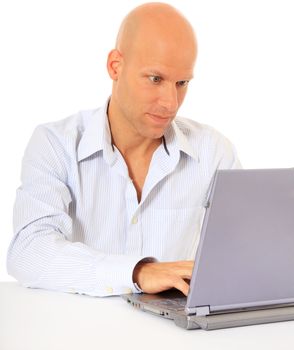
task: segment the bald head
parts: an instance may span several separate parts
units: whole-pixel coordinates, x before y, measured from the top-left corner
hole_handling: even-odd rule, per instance
[[[193,78],[193,72],[197,49],[196,39],[192,26],[182,14],[170,5],[159,3],[147,3],[136,8],[128,14],[122,23],[117,37],[116,46],[108,55],[107,66],[110,77],[113,81],[111,98],[109,106],[109,118],[112,129],[117,125],[118,135],[124,134],[126,139],[131,140],[131,135],[138,140],[160,140],[166,129],[175,117],[178,110],[184,100],[187,90],[189,81]]]
[[[148,50],[159,49],[182,50],[183,55],[187,52],[196,59],[197,47],[195,34],[191,25],[185,17],[175,8],[167,4],[154,2],[156,3],[147,3],[137,7],[128,14],[123,21],[120,27],[116,42],[116,48],[126,57],[136,54],[142,47]]]

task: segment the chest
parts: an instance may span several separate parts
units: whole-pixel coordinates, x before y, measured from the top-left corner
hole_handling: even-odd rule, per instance
[[[145,158],[133,157],[131,158],[126,160],[126,162],[128,169],[129,176],[137,193],[137,197],[139,203],[140,202],[142,197],[142,192],[143,188],[148,172],[150,165],[151,160],[151,156],[149,156]]]
[[[114,254],[147,255],[155,256],[160,259],[183,259],[191,255],[189,250],[196,245],[196,241],[203,201],[208,184],[206,171],[194,163],[181,160],[174,170],[167,172],[156,163],[152,163],[142,171],[135,172],[135,176],[142,176],[142,184],[143,188],[141,201],[136,200],[138,193],[128,175],[126,168],[106,165],[100,158],[97,163],[91,162],[80,163],[80,167],[72,191],[75,195],[74,203],[71,214],[73,221],[74,240],[86,243],[102,251]]]
[[[74,207],[87,217],[92,216],[100,217],[104,215],[104,220],[109,217],[112,212],[115,218],[121,212],[127,212],[129,223],[132,218],[132,214],[145,205],[152,206],[155,210],[160,209],[165,210],[172,209],[172,210],[202,205],[210,182],[213,175],[214,171],[199,163],[193,162],[186,158],[181,158],[174,168],[167,169],[167,164],[160,162],[151,161],[143,163],[137,160],[131,163],[129,169],[125,164],[118,161],[110,166],[101,158],[97,158],[95,161],[78,163],[80,167],[72,168],[71,173],[73,175],[71,183],[71,191],[74,196]],[[141,201],[137,200],[138,190],[141,196]]]

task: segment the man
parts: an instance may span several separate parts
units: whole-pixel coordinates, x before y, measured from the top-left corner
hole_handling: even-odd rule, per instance
[[[107,68],[113,84],[111,97],[104,107],[93,111],[82,112],[61,121],[40,126],[35,130],[24,155],[22,171],[22,184],[17,193],[14,211],[14,226],[15,234],[8,252],[8,271],[26,286],[99,296],[114,295],[133,292],[155,293],[174,287],[187,295],[193,267],[193,260],[197,246],[205,196],[216,168],[235,168],[240,166],[233,148],[227,140],[213,129],[190,120],[175,117],[186,95],[188,83],[192,79],[197,50],[195,35],[189,22],[173,7],[160,3],[148,3],[135,8],[124,20],[119,31],[115,49],[110,52],[107,61]]]

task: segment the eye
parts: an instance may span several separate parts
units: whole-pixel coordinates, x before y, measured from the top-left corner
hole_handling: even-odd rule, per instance
[[[150,81],[156,84],[159,84],[162,80],[163,79],[159,76],[149,76]]]
[[[185,87],[189,84],[189,80],[182,80],[184,81],[179,81],[176,83],[178,87]]]

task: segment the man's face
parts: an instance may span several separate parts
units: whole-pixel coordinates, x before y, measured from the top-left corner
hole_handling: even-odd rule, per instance
[[[185,97],[189,81],[192,79],[195,56],[194,50],[184,50],[171,42],[167,43],[155,41],[154,45],[139,45],[133,49],[131,54],[124,57],[121,65],[120,72],[113,91],[120,114],[124,121],[124,124],[139,136],[152,139],[157,139],[161,137],[174,118]]]

